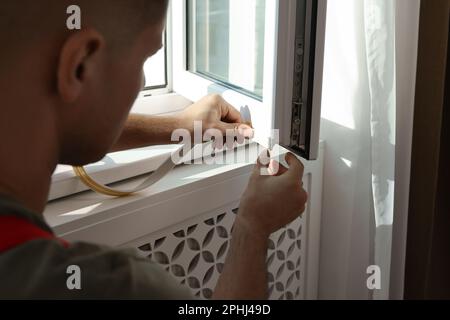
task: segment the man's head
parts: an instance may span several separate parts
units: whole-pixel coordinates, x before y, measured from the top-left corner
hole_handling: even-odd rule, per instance
[[[43,108],[42,112],[50,115],[48,121],[55,123],[60,162],[73,165],[81,165],[101,159],[118,137],[132,105],[142,85],[142,67],[147,58],[156,53],[161,47],[168,0],[81,0],[77,1],[55,0],[1,0],[0,5],[0,39],[2,46],[0,53],[0,83],[7,83],[5,78],[18,73],[23,83],[14,85],[26,85],[30,87],[26,92],[29,104],[25,103],[25,108]],[[81,30],[67,30],[66,22],[70,15],[66,13],[67,7],[74,4],[81,8]],[[10,89],[8,85],[0,88],[1,91]],[[37,111],[30,109],[31,114]]]

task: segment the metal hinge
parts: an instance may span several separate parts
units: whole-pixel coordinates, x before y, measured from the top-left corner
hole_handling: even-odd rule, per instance
[[[300,142],[301,130],[302,118],[302,114],[303,102],[300,102],[296,101],[298,102],[293,102],[292,109],[292,114],[291,135],[290,142],[291,146],[299,146]]]
[[[304,36],[300,34],[296,36],[295,45],[295,56],[294,63],[293,86],[292,116],[291,119],[292,122],[291,127],[291,134],[290,143],[292,147],[296,147],[300,145],[302,118],[303,101],[302,98],[303,81],[304,61]]]

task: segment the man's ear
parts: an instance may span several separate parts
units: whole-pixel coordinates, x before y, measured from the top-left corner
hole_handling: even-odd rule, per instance
[[[66,40],[63,45],[59,59],[57,74],[57,86],[58,92],[64,103],[74,103],[81,93],[83,85],[87,79],[93,75],[95,71],[96,65],[99,61],[100,53],[105,46],[105,42],[103,36],[94,29],[86,28],[71,34]]]

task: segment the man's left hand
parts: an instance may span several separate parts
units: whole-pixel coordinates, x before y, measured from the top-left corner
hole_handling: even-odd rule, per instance
[[[253,138],[253,129],[250,124],[243,123],[240,112],[226,101],[220,96],[220,95],[214,94],[205,97],[199,101],[193,104],[183,111],[178,116],[179,120],[182,127],[191,131],[192,134],[194,127],[194,121],[201,121],[202,123],[203,132],[209,129],[217,129],[221,131],[224,136],[233,129],[239,137],[249,138]]]

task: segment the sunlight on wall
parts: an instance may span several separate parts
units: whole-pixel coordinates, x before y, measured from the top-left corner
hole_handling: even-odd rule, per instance
[[[346,159],[341,157],[341,159],[348,168],[352,168],[352,164],[353,165],[352,161]]]
[[[359,75],[360,63],[356,53],[360,50],[357,38],[352,34],[348,34],[347,30],[355,30],[357,26],[354,17],[356,15],[353,1],[347,1],[328,1],[328,10],[342,13],[346,15],[346,18],[334,15],[329,15],[327,24],[337,26],[337,28],[327,28],[327,38],[325,50],[325,64],[324,69],[328,71],[324,73],[322,105],[322,117],[328,120],[352,130],[356,129],[353,113],[355,107],[354,102],[354,98],[359,88]],[[340,50],[333,50],[333,48],[340,48]]]

